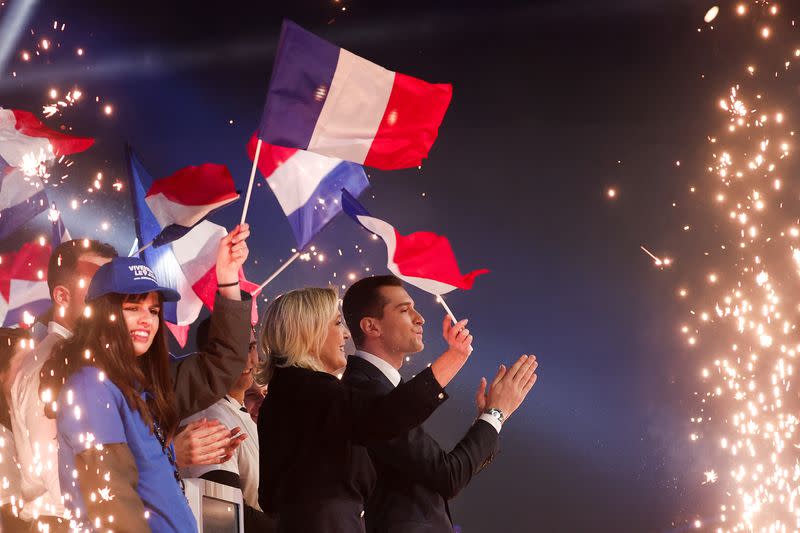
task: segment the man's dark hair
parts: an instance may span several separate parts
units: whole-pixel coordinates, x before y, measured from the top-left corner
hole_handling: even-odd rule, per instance
[[[386,286],[403,287],[403,282],[398,277],[391,275],[380,275],[361,279],[349,287],[343,298],[343,315],[356,347],[360,347],[364,340],[365,336],[360,326],[361,320],[366,317],[371,317],[379,319],[383,318],[383,309],[388,302],[379,289]]]
[[[93,255],[105,258],[112,259],[118,256],[117,251],[109,244],[94,240],[75,239],[63,242],[57,246],[51,255],[48,264],[47,278],[48,286],[51,297],[55,286],[68,286],[72,276],[74,276],[80,257],[87,255]]]

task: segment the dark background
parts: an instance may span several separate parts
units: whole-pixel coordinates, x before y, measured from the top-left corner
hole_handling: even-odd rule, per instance
[[[689,185],[703,185],[707,135],[720,125],[714,109],[741,57],[735,30],[715,37],[701,19],[711,4],[675,0],[488,2],[391,2],[300,0],[281,2],[121,2],[72,0],[39,2],[15,49],[33,50],[44,35],[58,45],[25,64],[16,54],[0,79],[0,105],[39,112],[50,88],[83,90],[85,100],[46,123],[98,138],[96,146],[75,160],[62,184],[49,190],[73,236],[105,238],[126,254],[134,240],[127,190],[111,191],[113,180],[127,181],[122,145],[127,139],[154,176],[165,176],[183,166],[207,161],[227,164],[242,190],[251,169],[243,146],[258,124],[282,17],[288,17],[320,35],[387,68],[435,82],[452,82],[455,94],[437,142],[423,168],[390,172],[369,171],[373,187],[361,198],[374,215],[390,220],[402,233],[428,229],[449,236],[463,270],[490,268],[473,288],[447,297],[457,315],[470,318],[477,350],[449,389],[452,399],[429,420],[428,427],[445,447],[455,444],[475,417],[473,397],[479,380],[521,353],[535,353],[540,361],[539,380],[529,399],[502,430],[502,454],[452,503],[453,516],[464,532],[680,531],[712,512],[722,485],[701,485],[709,461],[704,448],[689,442],[691,399],[697,383],[697,360],[677,331],[684,309],[675,296],[676,287],[698,277],[681,228],[691,218],[707,217],[701,204],[687,205]],[[385,271],[385,248],[341,216],[314,241],[326,261],[296,262],[267,289],[267,297],[304,285],[347,284],[350,272],[359,276]],[[248,218],[253,230],[248,278],[261,282],[292,252],[292,234],[278,205],[259,176]],[[426,319],[427,350],[408,364],[408,373],[423,367],[444,348],[439,328],[443,314],[430,295],[410,289]],[[42,217],[0,248],[7,251],[47,229]],[[658,271],[639,246],[676,258],[673,268]],[[211,218],[231,228],[239,219],[241,202]],[[87,193],[97,171],[105,174],[102,191]],[[68,208],[71,198],[88,199],[77,211]],[[604,195],[610,185],[620,193],[614,201]],[[64,31],[52,31],[54,20],[68,24]],[[111,117],[101,111],[106,103],[114,105]],[[702,243],[702,229],[691,237]]]

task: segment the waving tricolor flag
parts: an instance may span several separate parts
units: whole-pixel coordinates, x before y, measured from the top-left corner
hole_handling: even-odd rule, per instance
[[[180,238],[214,211],[239,199],[232,177],[226,166],[207,163],[197,166],[190,166],[182,169],[168,177],[156,180],[149,189],[145,197],[145,201],[162,229],[153,240],[153,246],[157,247]]]
[[[318,232],[322,230],[341,210],[340,198],[342,189],[346,189],[357,197],[370,185],[362,166],[354,163],[340,160],[301,150],[276,146],[262,143],[259,155],[258,167],[275,195],[288,219],[296,240],[299,250],[303,250]],[[255,155],[257,139],[255,134],[250,140],[247,147],[248,155],[252,161]]]
[[[365,208],[347,191],[342,190],[342,202],[344,211],[367,230],[379,236],[386,243],[388,260],[387,267],[391,272],[405,281],[425,291],[438,296],[456,289],[472,289],[475,277],[490,272],[485,269],[476,270],[464,275],[460,272],[454,253],[447,238],[430,232],[417,232],[403,236],[390,224],[369,214]]]
[[[182,332],[184,342],[189,325],[195,321],[202,307],[202,301],[194,295],[190,284],[183,273],[171,246],[149,247],[142,252],[142,258],[153,271],[161,285],[177,290],[181,295],[180,302],[164,302],[164,318],[168,323],[185,328],[170,328],[179,340],[182,340],[177,331]],[[131,195],[134,212],[136,235],[139,243],[147,243],[153,241],[161,232],[161,227],[145,201],[145,187],[154,181],[129,147],[128,147],[128,157]]]
[[[41,181],[35,174],[42,165],[51,161],[57,156],[72,154],[86,150],[94,143],[94,139],[69,136],[48,128],[30,112],[0,108],[0,239],[4,239],[24,224],[47,208],[47,198]]]
[[[204,304],[208,305],[209,294],[213,305],[213,295],[217,288],[215,270],[217,249],[220,241],[228,232],[223,227],[204,220],[192,228],[185,235],[166,246],[145,248],[141,253],[144,260],[153,270],[161,285],[177,290],[182,295],[179,302],[164,302],[164,316],[169,328],[182,347],[186,344],[190,326],[198,317]],[[145,200],[145,187],[154,181],[128,146],[128,156],[132,202],[134,208],[137,238],[139,242],[152,242],[161,231],[161,226]]]
[[[36,316],[48,310],[51,304],[50,296],[46,279],[48,261],[51,253],[50,246],[31,242],[23,244],[19,251],[0,256],[0,322],[4,328],[26,324],[30,325]]]
[[[427,155],[438,134],[438,130],[452,97],[452,87],[448,84],[433,84],[386,69],[325,41],[290,21],[284,20],[258,137],[268,144],[297,148],[382,169],[396,169],[418,166]]]
[[[25,111],[0,108],[0,158],[12,166],[22,168],[26,167],[30,158],[42,161],[63,155],[68,155],[84,151],[93,145],[94,139],[69,136],[48,128],[30,112]]]

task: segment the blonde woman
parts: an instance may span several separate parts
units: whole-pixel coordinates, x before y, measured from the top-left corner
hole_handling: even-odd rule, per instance
[[[259,412],[260,472],[259,502],[263,510],[277,517],[279,532],[351,533],[364,531],[363,514],[364,504],[374,484],[375,475],[362,444],[371,440],[390,439],[422,423],[447,397],[444,389],[470,356],[472,339],[465,320],[453,326],[447,319],[443,324],[443,333],[449,347],[431,366],[384,397],[366,396],[350,390],[341,383],[336,374],[347,365],[344,348],[349,335],[339,311],[339,296],[332,288],[307,288],[289,292],[274,300],[265,312],[259,344],[268,357],[258,376],[261,382],[269,382],[269,391]]]

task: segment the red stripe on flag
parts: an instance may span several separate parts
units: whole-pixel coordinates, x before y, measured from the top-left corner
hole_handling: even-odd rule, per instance
[[[23,244],[18,252],[0,256],[0,293],[6,301],[10,301],[10,284],[12,279],[31,281],[46,281],[47,267],[52,248],[48,245],[42,246],[37,243],[30,242]],[[43,277],[37,276],[41,270]]]
[[[193,290],[207,308],[213,312],[215,298],[218,288],[218,282],[216,274],[216,267],[213,267],[203,276],[192,285]],[[259,286],[246,280],[243,269],[239,270],[240,289],[246,292],[251,293]],[[253,296],[251,314],[251,323],[255,325],[258,321],[258,316],[256,298]]]
[[[433,84],[396,72],[390,97],[383,117],[363,165],[383,169],[397,169],[418,166],[427,155],[437,137],[439,128],[452,98],[452,86],[448,84]]]
[[[274,173],[276,169],[294,155],[299,150],[295,148],[289,148],[277,146],[262,142],[262,145],[259,156],[258,168],[264,177],[268,178]],[[250,160],[254,160],[258,138],[255,132],[248,142],[247,147],[247,153]]]
[[[189,206],[202,206],[212,204],[237,197],[234,181],[229,171],[225,165],[206,163],[196,166],[189,166],[181,169],[167,177],[155,180],[147,193],[148,197],[158,194],[162,194],[171,201]]]
[[[15,128],[23,134],[30,137],[43,138],[47,138],[53,147],[55,156],[68,155],[84,151],[94,144],[94,139],[69,136],[48,128],[30,112],[18,110],[12,110],[15,118]]]
[[[411,276],[434,280],[463,289],[471,289],[477,276],[488,273],[488,269],[479,269],[466,274],[460,272],[455,255],[447,238],[434,233],[422,231],[403,236],[395,229],[396,243],[396,248],[393,259],[401,273],[405,276]]]

